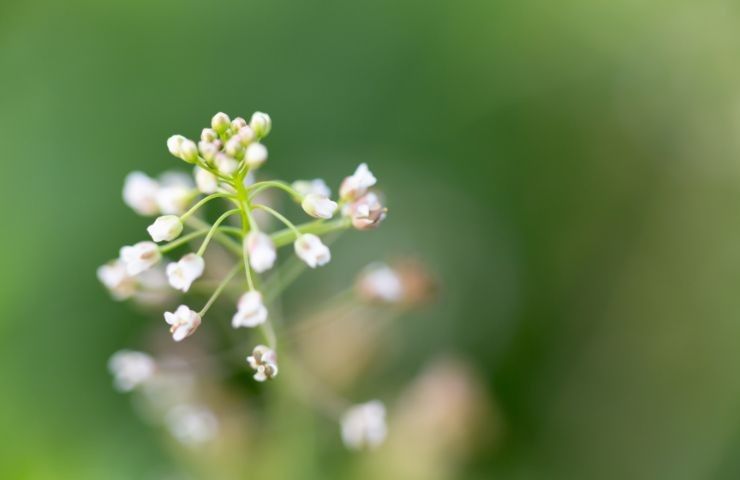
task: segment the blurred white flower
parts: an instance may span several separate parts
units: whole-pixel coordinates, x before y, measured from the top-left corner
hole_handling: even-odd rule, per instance
[[[179,217],[174,215],[165,215],[157,218],[154,223],[147,227],[147,230],[154,242],[169,241],[173,240],[179,236],[183,229],[183,225]]]
[[[142,352],[126,350],[121,350],[112,355],[108,363],[108,369],[114,377],[114,385],[117,390],[124,392],[130,391],[142,384],[151,378],[155,372],[156,368],[156,364],[152,357]]]
[[[156,244],[149,241],[141,241],[132,246],[125,246],[120,249],[120,258],[125,264],[127,273],[131,276],[136,275],[146,270],[156,264],[161,259],[161,255]]]
[[[157,205],[163,214],[181,215],[186,209],[191,197],[191,189],[180,185],[172,185],[170,186],[160,188],[156,196]]]
[[[148,216],[157,214],[160,210],[155,199],[160,187],[158,182],[140,171],[134,171],[127,175],[124,182],[123,195],[124,202],[137,213],[141,215]]]
[[[311,194],[327,197],[331,197],[331,191],[323,179],[318,178],[311,180],[297,180],[291,184],[293,189],[297,191],[300,195],[305,196]]]
[[[357,199],[366,193],[368,188],[374,185],[378,181],[370,171],[365,163],[361,163],[357,168],[354,174],[345,178],[340,187],[340,198],[344,201],[352,201]]]
[[[173,340],[178,342],[191,335],[194,333],[201,323],[201,318],[197,313],[185,305],[181,305],[173,312],[165,312],[164,317],[167,323],[171,326],[170,331],[173,337]]]
[[[324,196],[316,194],[309,194],[304,197],[302,204],[302,207],[306,213],[315,218],[328,219],[332,217],[338,206],[337,203]]]
[[[296,253],[309,267],[314,268],[318,266],[322,266],[329,262],[331,258],[330,250],[327,246],[323,244],[318,236],[311,234],[303,234],[295,241],[294,246]]]
[[[367,266],[360,275],[357,283],[360,294],[365,298],[369,300],[375,300],[390,303],[398,302],[403,299],[404,291],[402,279],[394,270],[384,263],[374,263]]]
[[[271,119],[269,115],[265,113],[261,112],[255,112],[252,116],[250,120],[250,126],[255,135],[259,138],[262,138],[268,135],[271,129]]]
[[[248,356],[246,359],[251,368],[257,371],[253,376],[256,381],[261,382],[276,377],[278,373],[277,356],[273,350],[266,346],[262,345],[258,345],[254,349],[251,356]]]
[[[251,328],[262,324],[267,320],[268,312],[263,303],[262,296],[260,292],[252,290],[243,294],[238,303],[237,307],[237,311],[232,320],[232,324],[233,328],[246,327]]]
[[[260,166],[266,161],[268,157],[268,153],[267,149],[263,144],[259,143],[252,143],[246,148],[245,155],[245,161],[250,168],[254,169]]]
[[[218,419],[211,410],[204,407],[182,404],[174,407],[165,415],[165,422],[172,436],[180,442],[187,446],[192,447],[198,446],[214,439],[218,433],[219,427]]]
[[[137,283],[135,279],[128,274],[125,263],[120,258],[109,262],[101,266],[97,270],[97,276],[99,280],[108,290],[113,298],[117,300],[124,300],[130,298],[136,291]]]
[[[248,234],[245,240],[245,246],[251,267],[257,272],[261,273],[272,268],[276,259],[276,250],[272,239],[267,235],[261,232],[257,232],[253,231]]]
[[[385,418],[386,414],[384,405],[379,401],[371,401],[366,403],[357,405],[352,407],[343,414],[341,421],[341,433],[343,442],[347,448],[355,450],[374,448],[383,443],[387,433],[387,428]]]
[[[216,192],[218,188],[218,180],[216,176],[208,171],[203,169],[199,167],[195,167],[194,174],[196,185],[199,191],[205,194],[211,194]]]
[[[190,253],[183,256],[178,262],[168,264],[166,271],[169,283],[175,289],[187,292],[193,282],[203,274],[205,263],[202,257],[194,253]]]

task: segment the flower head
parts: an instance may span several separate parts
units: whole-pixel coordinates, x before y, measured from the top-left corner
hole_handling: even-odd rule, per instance
[[[276,251],[274,243],[270,237],[262,232],[252,231],[247,236],[244,244],[249,260],[251,266],[257,273],[261,273],[272,268],[276,259]]]
[[[164,317],[167,323],[171,326],[170,331],[173,337],[173,340],[178,342],[191,335],[194,333],[201,323],[201,318],[197,313],[185,305],[181,305],[173,312],[165,312]]]
[[[376,184],[377,180],[370,171],[365,163],[361,163],[357,168],[354,174],[345,178],[340,187],[340,198],[344,201],[353,201],[359,198],[367,192],[368,188]]]
[[[174,215],[165,215],[157,218],[154,223],[147,227],[147,229],[154,242],[169,241],[173,240],[179,236],[183,229],[183,225],[179,217]]]
[[[251,368],[257,371],[252,378],[260,382],[264,382],[265,380],[274,378],[278,374],[277,357],[276,353],[271,349],[263,345],[258,345],[253,351],[251,356],[246,359]]]
[[[203,274],[205,263],[202,257],[194,253],[189,253],[182,257],[178,262],[168,264],[166,271],[169,283],[174,288],[187,293],[192,283]]]
[[[156,244],[148,241],[141,241],[132,246],[125,246],[120,249],[120,259],[124,262],[128,275],[133,276],[138,274],[146,270],[156,264],[161,259],[161,255]]]
[[[108,369],[114,377],[114,384],[117,390],[124,392],[130,391],[150,379],[156,371],[156,363],[152,357],[142,352],[126,350],[117,351],[109,360]]]
[[[331,254],[329,248],[323,244],[318,236],[311,234],[303,234],[295,241],[294,246],[296,253],[309,267],[314,268],[318,266],[322,266],[329,262],[331,258]]]
[[[237,311],[232,320],[232,324],[233,328],[246,327],[251,328],[262,324],[267,320],[268,312],[263,303],[262,296],[258,291],[253,290],[243,294],[238,303]]]
[[[338,207],[337,203],[322,195],[312,193],[305,196],[302,203],[302,207],[306,213],[316,218],[327,219],[331,218]]]
[[[379,401],[376,400],[354,406],[345,412],[341,420],[341,432],[343,442],[347,448],[358,450],[378,447],[384,440],[387,433],[387,428],[385,420],[386,413],[384,405]]]
[[[160,187],[158,182],[140,171],[134,171],[127,175],[124,183],[123,194],[124,202],[137,213],[141,215],[148,216],[157,214],[159,210],[156,200],[157,193]]]
[[[125,263],[121,259],[117,259],[100,266],[97,270],[97,276],[100,281],[108,290],[113,298],[117,300],[124,300],[129,298],[135,294],[137,286],[136,280],[128,274]]]

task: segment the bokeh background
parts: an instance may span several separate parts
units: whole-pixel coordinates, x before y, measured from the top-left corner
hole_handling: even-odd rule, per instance
[[[120,190],[125,173],[137,168],[151,174],[181,166],[166,152],[165,139],[174,132],[194,136],[216,111],[247,115],[258,109],[272,114],[269,173],[285,179],[324,177],[334,186],[361,161],[368,162],[385,190],[392,213],[382,228],[367,235],[349,235],[337,243],[334,262],[288,295],[299,308],[304,290],[326,292],[349,281],[356,270],[373,259],[410,255],[425,259],[442,281],[440,296],[432,306],[404,317],[389,334],[395,345],[391,367],[374,373],[361,392],[389,399],[441,352],[464,359],[479,376],[496,419],[449,478],[492,479],[727,479],[740,477],[740,134],[740,5],[731,1],[413,1],[43,1],[0,3],[0,116],[2,232],[0,254],[0,477],[17,479],[179,478],[181,459],[162,443],[161,433],[138,419],[127,398],[113,391],[105,362],[115,349],[142,346],[142,331],[162,320],[111,301],[95,278],[95,270],[123,245],[140,239],[147,222],[122,205]],[[272,478],[347,478],[346,457],[330,423],[300,422],[281,431],[285,443]]]

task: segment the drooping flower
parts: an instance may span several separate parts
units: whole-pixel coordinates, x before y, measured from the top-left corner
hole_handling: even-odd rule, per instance
[[[256,381],[261,382],[276,377],[278,373],[277,356],[273,350],[266,346],[262,345],[258,345],[254,349],[251,356],[247,356],[247,363],[257,372],[252,376]]]
[[[303,234],[295,241],[294,246],[296,253],[309,267],[314,268],[318,266],[322,266],[329,262],[331,258],[331,254],[329,248],[321,242],[320,238],[313,234]]]
[[[357,168],[354,174],[345,178],[340,187],[340,198],[344,201],[353,201],[359,198],[367,192],[368,188],[374,185],[377,181],[376,177],[372,174],[365,163],[361,163]]]
[[[218,188],[218,180],[216,176],[210,172],[199,167],[195,167],[194,174],[196,185],[199,191],[205,194],[211,194],[216,192]]]
[[[263,164],[268,158],[268,153],[267,149],[263,144],[255,142],[256,143],[252,143],[246,148],[244,156],[245,161],[248,166],[253,169],[257,168]]]
[[[271,129],[271,119],[269,115],[265,113],[261,112],[255,112],[252,116],[250,120],[250,126],[256,136],[261,139],[268,135]]]
[[[327,198],[331,196],[331,191],[323,179],[318,178],[311,180],[298,180],[292,183],[292,188],[297,191],[300,195],[305,196],[312,194],[319,195]]]
[[[338,206],[337,203],[324,196],[316,194],[309,194],[304,197],[302,204],[302,207],[306,213],[315,218],[328,219],[332,217]]]
[[[158,182],[142,172],[138,171],[134,171],[127,175],[124,183],[123,194],[123,201],[138,214],[146,216],[155,215],[160,211],[156,201],[156,197],[160,187]]]
[[[113,298],[117,300],[124,300],[129,298],[135,294],[137,286],[136,280],[128,274],[125,263],[120,258],[109,262],[101,266],[97,270],[97,277],[108,290]]]
[[[394,270],[384,263],[374,263],[367,266],[360,275],[357,281],[357,289],[360,295],[367,300],[393,303],[401,301],[404,295],[404,287],[401,277]]]
[[[251,328],[262,324],[267,320],[268,312],[263,303],[262,296],[258,291],[253,290],[243,294],[238,303],[237,311],[232,320],[232,324],[233,328],[246,327]]]
[[[248,234],[245,241],[245,247],[249,260],[250,265],[256,272],[261,273],[272,268],[276,259],[276,251],[275,246],[270,236],[260,232],[253,231]]]
[[[374,448],[383,443],[387,433],[387,428],[385,419],[386,413],[384,405],[379,401],[376,400],[354,406],[347,410],[342,417],[341,422],[341,433],[343,442],[347,448],[357,450]]]
[[[108,363],[108,368],[114,378],[114,385],[117,390],[124,392],[130,391],[150,379],[156,371],[156,364],[153,358],[147,354],[142,352],[126,350],[121,350],[112,355]]]
[[[174,341],[178,342],[191,335],[194,333],[201,323],[201,319],[197,312],[194,311],[185,305],[181,305],[173,312],[165,312],[164,317],[167,323],[171,325],[170,330]]]
[[[377,195],[373,192],[369,192],[348,206],[349,212],[353,226],[359,230],[367,230],[375,228],[385,219],[387,212],[387,208],[383,207]]]
[[[183,225],[179,217],[175,215],[165,215],[157,218],[154,223],[147,227],[147,229],[154,242],[169,241],[173,240],[179,236],[183,229]]]
[[[146,270],[156,264],[161,259],[161,255],[156,244],[149,241],[141,241],[132,246],[125,246],[120,249],[120,259],[124,262],[127,273],[131,276],[136,275]]]
[[[182,257],[178,262],[168,264],[166,271],[169,283],[174,288],[187,293],[192,283],[203,274],[205,263],[202,257],[194,253],[189,253]]]

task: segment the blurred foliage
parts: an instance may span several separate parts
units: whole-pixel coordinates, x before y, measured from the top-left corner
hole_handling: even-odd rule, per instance
[[[176,464],[154,430],[137,419],[126,398],[113,392],[104,364],[113,350],[139,345],[142,327],[161,321],[110,301],[95,279],[95,267],[117,253],[118,246],[142,238],[145,221],[123,207],[119,192],[125,173],[136,168],[153,174],[175,165],[163,142],[171,133],[197,134],[197,127],[219,109],[234,114],[263,110],[273,115],[269,171],[287,179],[321,176],[334,185],[361,161],[368,161],[385,189],[391,211],[386,225],[369,235],[350,235],[337,244],[333,264],[293,290],[287,301],[297,306],[306,295],[330,295],[370,260],[412,254],[427,259],[444,283],[442,297],[432,308],[404,318],[394,335],[393,373],[373,374],[363,390],[391,397],[438,352],[457,352],[482,373],[506,425],[495,440],[481,444],[462,478],[668,478],[672,479],[737,478],[740,473],[739,295],[740,253],[738,131],[740,124],[740,10],[734,1],[497,1],[255,2],[251,1],[29,1],[0,4],[0,137],[3,152],[0,317],[0,478],[163,478]],[[272,478],[325,478],[325,472],[338,473],[348,453],[309,414],[298,414],[277,439],[283,450]],[[311,446],[317,436],[335,448],[318,460]]]

